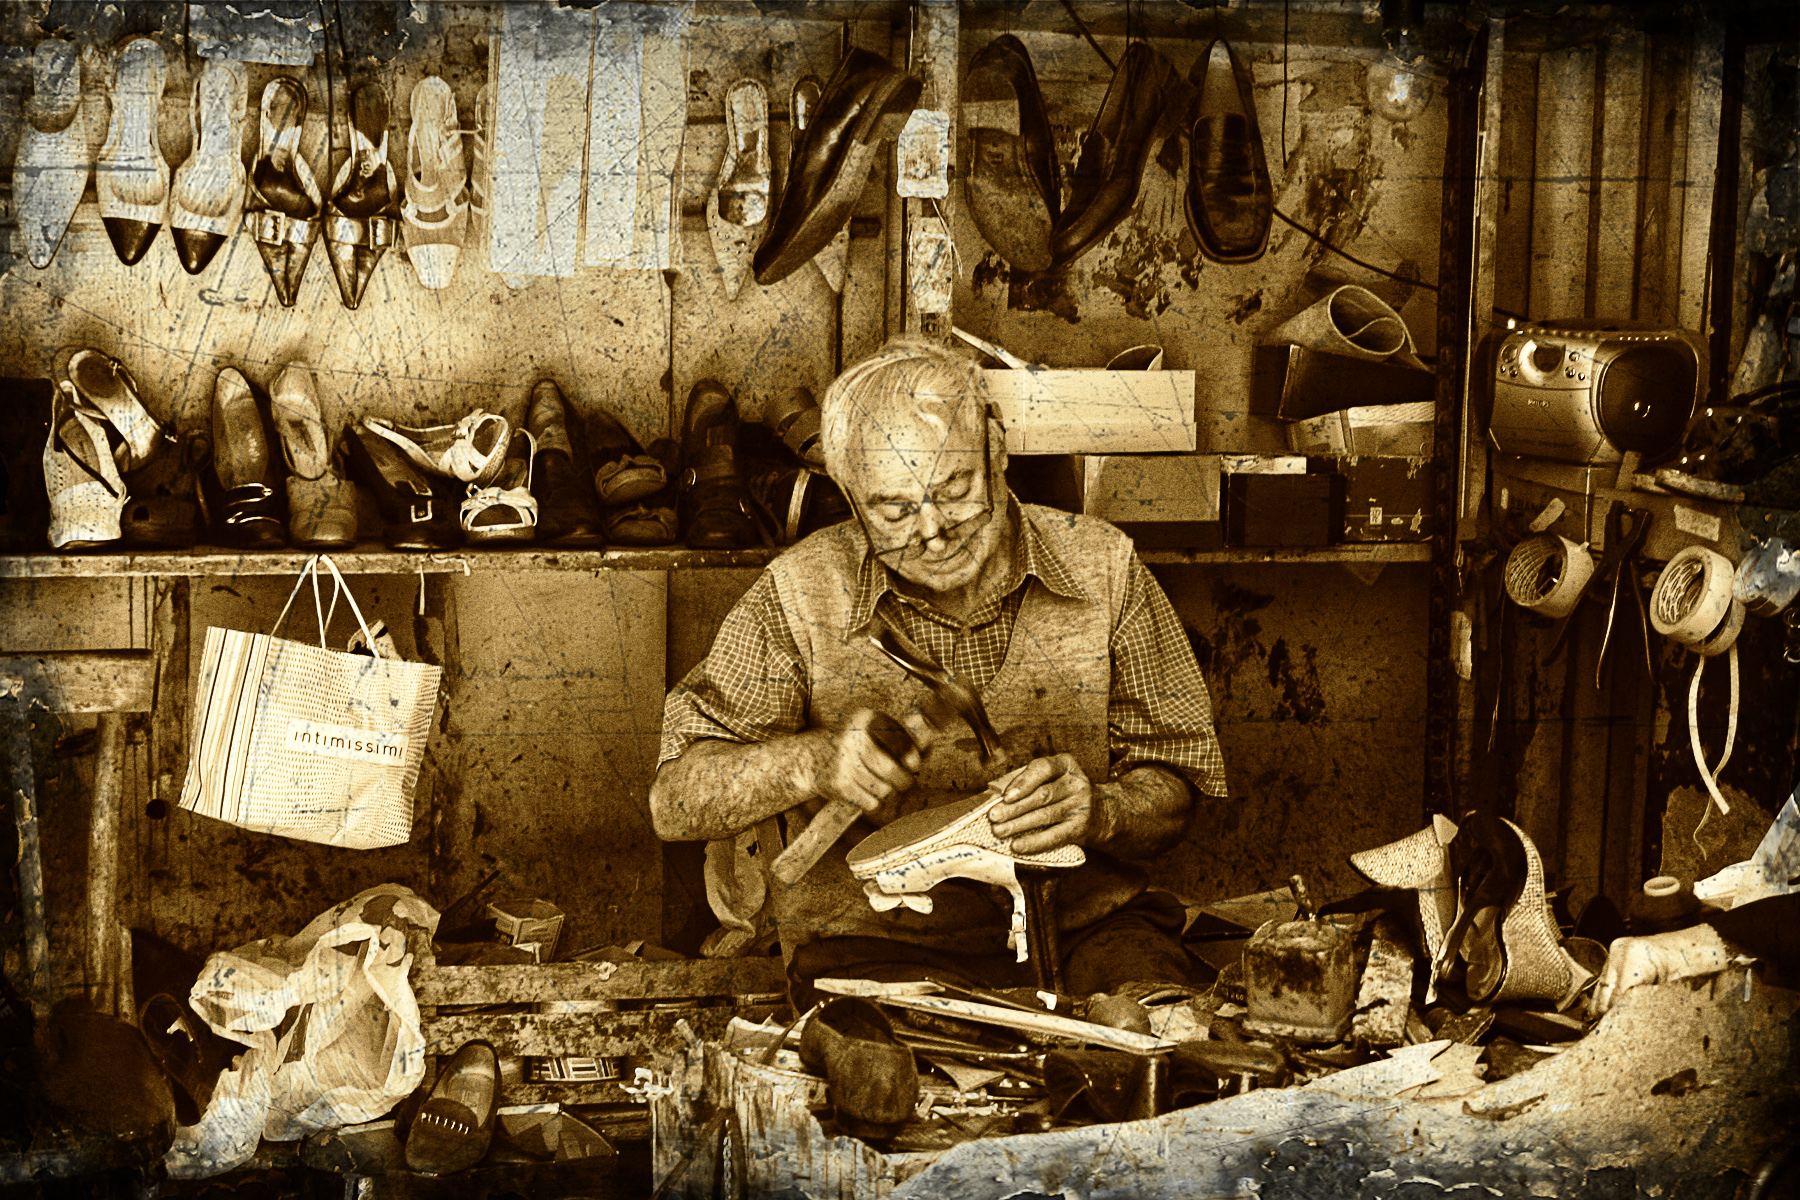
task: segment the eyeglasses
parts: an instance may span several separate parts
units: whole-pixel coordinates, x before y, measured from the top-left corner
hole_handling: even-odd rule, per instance
[[[926,507],[936,510],[940,523],[929,537],[955,544],[975,535],[992,519],[994,509],[990,429],[985,427],[981,455],[981,488],[978,499],[966,496],[970,484],[961,485],[962,495],[947,496],[928,493],[919,500],[881,501],[867,509],[845,490],[878,562],[892,570],[909,556],[921,553],[928,538],[923,533],[922,520]],[[943,486],[952,492],[959,489],[954,478]]]

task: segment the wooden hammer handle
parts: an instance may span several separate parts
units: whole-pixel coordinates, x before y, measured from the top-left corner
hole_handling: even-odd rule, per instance
[[[771,869],[775,878],[785,885],[792,885],[805,875],[864,812],[853,802],[841,799],[832,801],[815,814],[802,833],[776,857]],[[870,725],[869,731],[872,738],[898,762],[912,746],[912,739],[903,726],[891,718],[883,716]]]

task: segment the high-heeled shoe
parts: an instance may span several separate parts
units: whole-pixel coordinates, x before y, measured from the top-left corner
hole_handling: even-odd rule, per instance
[[[351,470],[373,493],[384,524],[383,538],[391,549],[403,551],[441,551],[461,546],[462,536],[457,517],[460,496],[467,486],[420,470],[395,445],[371,431],[365,423],[353,428],[347,443]]]
[[[1565,1009],[1594,976],[1568,953],[1548,906],[1542,861],[1531,839],[1514,822],[1479,812],[1462,821],[1460,836],[1452,846],[1451,861],[1459,889],[1459,911],[1441,952],[1445,958],[1460,951],[1468,964],[1466,987],[1471,1000],[1487,1005],[1519,1000],[1550,1000]]]
[[[424,471],[480,486],[493,484],[504,467],[513,430],[505,418],[478,408],[455,423],[428,427],[409,427],[378,417],[365,417],[362,423],[366,430],[392,444]]]
[[[42,463],[50,514],[47,538],[55,549],[84,549],[116,542],[121,536],[121,514],[127,502],[127,490],[109,446],[103,418],[84,404],[73,386],[66,380],[59,380],[53,393],[50,432],[43,452]]]
[[[158,108],[167,78],[167,64],[162,48],[148,36],[129,38],[118,52],[112,98],[112,117],[106,142],[96,160],[96,191],[102,222],[120,260],[130,267],[142,259],[167,217],[170,171],[161,153],[158,135]]]
[[[271,412],[289,474],[286,481],[289,515],[289,532],[294,545],[304,547],[346,547],[355,543],[357,524],[355,484],[335,465],[340,453],[327,439],[312,368],[303,362],[291,362],[281,369],[270,389]]]
[[[284,547],[282,503],[277,488],[279,477],[268,421],[248,380],[236,368],[222,368],[216,380],[212,410],[212,439],[213,468],[221,489],[214,532],[226,546],[252,550]]]
[[[398,233],[390,213],[399,192],[398,182],[389,161],[390,107],[385,91],[380,84],[368,83],[357,89],[352,100],[351,151],[333,182],[325,225],[326,246],[345,308],[356,310],[377,265]]]
[[[166,439],[163,428],[144,407],[136,381],[120,362],[92,349],[71,348],[58,352],[52,378],[71,387],[86,410],[102,419],[116,465],[121,472],[134,472],[149,463]]]
[[[300,149],[308,100],[303,85],[285,76],[272,80],[264,89],[260,106],[259,147],[249,179],[249,192],[243,217],[244,228],[256,242],[280,304],[284,307],[293,307],[311,250],[319,235],[323,200],[311,166]]]
[[[83,91],[80,56],[75,46],[59,38],[40,41],[33,54],[33,86],[25,110],[13,175],[15,208],[27,259],[36,268],[45,269],[54,258],[87,184],[92,164],[87,132],[92,111]]]
[[[455,98],[448,84],[437,76],[428,76],[413,88],[410,100],[411,125],[408,133],[407,170],[403,185],[402,234],[407,254],[422,287],[435,290],[449,287],[469,228],[469,176]]]
[[[755,250],[764,233],[769,210],[771,170],[768,142],[768,97],[766,87],[756,80],[740,80],[731,85],[725,97],[726,149],[716,187],[708,192],[706,218],[727,300],[735,300],[750,269]]]
[[[184,269],[191,275],[201,272],[240,226],[246,178],[238,148],[239,131],[247,106],[247,79],[244,67],[233,60],[216,59],[208,61],[196,84],[190,109],[194,150],[175,173],[170,200],[171,236]]]

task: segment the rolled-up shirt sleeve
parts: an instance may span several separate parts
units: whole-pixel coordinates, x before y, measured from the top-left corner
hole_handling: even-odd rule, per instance
[[[1108,712],[1109,740],[1114,778],[1138,766],[1157,764],[1176,770],[1202,794],[1224,798],[1228,793],[1222,758],[1213,720],[1209,694],[1186,634],[1167,596],[1140,559],[1134,556],[1120,615],[1111,636],[1112,674]]]
[[[770,573],[761,574],[725,619],[706,658],[669,692],[665,703],[658,766],[680,756],[695,741],[714,738],[748,745],[799,732],[804,728],[808,695],[799,647],[788,624]]]

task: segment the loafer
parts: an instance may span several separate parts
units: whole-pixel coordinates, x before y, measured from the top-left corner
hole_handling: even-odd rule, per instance
[[[281,306],[293,307],[312,248],[319,236],[323,199],[310,163],[300,149],[308,101],[304,86],[284,75],[271,81],[263,91],[260,109],[258,150],[250,176],[243,225],[256,243]]]
[[[221,369],[214,386],[211,439],[213,468],[221,491],[214,532],[225,546],[250,550],[285,547],[285,512],[281,497],[281,474],[274,449],[275,437],[263,408],[249,382],[235,367]]]
[[[1189,76],[1197,94],[1189,137],[1189,177],[1184,206],[1188,223],[1206,257],[1227,264],[1254,262],[1266,251],[1273,219],[1273,194],[1256,112],[1251,75],[1226,41],[1218,39],[1196,61]]]
[[[1051,234],[1060,212],[1060,180],[1054,139],[1030,56],[1023,43],[1008,33],[997,38],[973,57],[962,91],[962,121],[969,134],[971,157],[965,180],[969,211],[985,241],[1011,266],[1025,272],[1044,272],[1052,266]]]
[[[824,249],[849,220],[882,140],[896,138],[917,103],[923,85],[918,78],[903,73],[881,56],[859,48],[846,55],[824,88],[816,114],[794,142],[785,189],[767,237],[754,258],[756,282],[768,287],[793,273]]]
[[[68,41],[53,37],[39,42],[33,53],[32,91],[26,103],[13,175],[16,213],[26,257],[35,268],[45,269],[54,258],[88,182],[93,163],[87,136],[91,109],[83,91],[80,58],[77,48]]]
[[[361,484],[372,491],[384,525],[383,541],[396,551],[441,551],[457,548],[463,541],[458,517],[460,501],[467,486],[420,469],[389,441],[370,430],[365,422],[355,426],[346,442],[350,468]]]
[[[688,546],[698,549],[738,549],[761,543],[755,513],[735,455],[739,420],[731,394],[715,380],[702,380],[692,388],[684,416],[682,451],[685,466],[682,478],[682,523],[686,527]]]
[[[1174,69],[1167,58],[1146,43],[1138,42],[1127,48],[1083,144],[1070,181],[1070,201],[1056,221],[1052,235],[1052,253],[1055,265],[1071,264],[1103,239],[1132,212],[1159,123],[1166,120],[1178,92]]]
[[[378,264],[400,233],[390,212],[400,191],[389,157],[390,135],[390,107],[385,90],[379,84],[371,83],[359,87],[353,95],[350,132],[351,150],[333,181],[324,223],[326,247],[345,309],[357,309]]]
[[[527,411],[526,428],[537,446],[532,469],[532,491],[539,504],[537,539],[540,543],[575,548],[599,547],[604,544],[601,515],[585,451],[560,388],[551,380],[541,380],[533,387]]]
[[[405,1150],[406,1166],[425,1175],[441,1175],[475,1167],[485,1156],[492,1142],[494,1120],[500,1096],[498,1055],[488,1042],[478,1041],[465,1044],[453,1055],[408,1130]]]
[[[827,1080],[827,1100],[832,1104],[837,1123],[851,1136],[867,1139],[891,1137],[911,1115],[918,1102],[919,1082],[911,1050],[898,1043],[887,1015],[870,1001],[855,997],[839,997],[829,1001],[807,1020],[798,1053],[807,1069]]]
[[[355,484],[348,479],[342,438],[335,443],[327,440],[312,367],[300,361],[284,365],[271,387],[271,410],[288,473],[286,481],[290,535],[294,545],[304,547],[347,547],[355,543],[357,528]]]
[[[161,152],[158,135],[158,111],[168,73],[163,49],[149,37],[130,37],[117,55],[112,101],[112,115],[107,139],[96,161],[95,186],[102,222],[120,260],[129,267],[142,259],[167,217],[170,172]]]
[[[195,87],[190,109],[193,151],[174,175],[170,199],[171,237],[184,270],[192,276],[203,270],[241,223],[246,174],[238,151],[238,139],[247,104],[247,81],[244,66],[231,60],[208,60]]]
[[[659,546],[673,544],[679,536],[678,510],[679,506],[680,448],[676,439],[664,437],[653,440],[646,449],[647,454],[661,464],[667,481],[661,489],[637,501],[607,507],[602,510],[604,532],[608,543],[629,546]]]
[[[594,482],[598,499],[603,506],[621,504],[642,499],[662,489],[669,482],[662,462],[648,453],[632,434],[607,410],[601,407],[588,416],[586,425],[588,450],[595,465]]]

